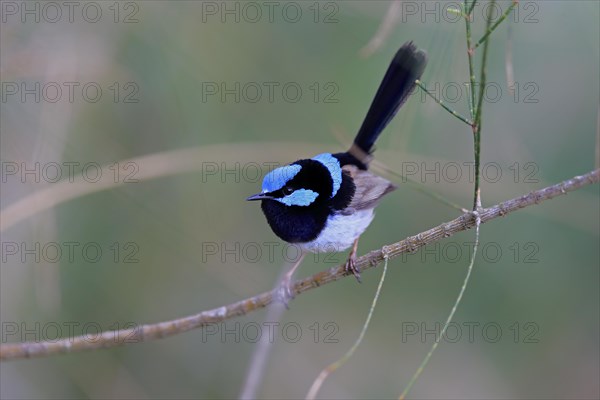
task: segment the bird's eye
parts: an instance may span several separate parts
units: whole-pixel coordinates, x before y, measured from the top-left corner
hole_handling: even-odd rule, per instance
[[[290,186],[285,186],[282,190],[285,195],[289,195],[294,192],[294,189]]]

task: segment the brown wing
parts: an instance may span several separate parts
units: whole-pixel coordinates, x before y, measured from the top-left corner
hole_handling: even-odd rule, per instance
[[[348,173],[353,178],[356,189],[354,196],[348,208],[357,210],[373,208],[377,205],[381,197],[397,188],[393,183],[379,176],[373,174],[365,170],[361,170],[352,165],[346,165],[341,168]]]

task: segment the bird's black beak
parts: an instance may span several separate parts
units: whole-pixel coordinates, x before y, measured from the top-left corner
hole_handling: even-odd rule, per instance
[[[273,197],[265,193],[258,193],[248,197],[246,200],[248,201],[252,201],[269,199],[273,199]]]

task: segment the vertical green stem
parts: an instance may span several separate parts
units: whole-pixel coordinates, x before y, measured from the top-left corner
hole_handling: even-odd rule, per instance
[[[467,15],[470,15],[472,13],[477,1],[478,0],[474,0],[470,7],[467,10],[466,8]],[[465,0],[465,4],[466,2],[466,0]]]
[[[473,67],[473,55],[474,49],[471,45],[471,14],[475,5],[476,0],[469,7],[468,0],[464,0],[464,7],[467,11],[466,26],[466,31],[470,79],[471,98],[469,102],[473,121],[472,130],[474,137],[475,181],[474,194],[473,215],[476,220],[475,239],[475,243],[469,264],[466,276],[458,296],[442,329],[440,335],[436,340],[428,353],[400,396],[399,400],[405,399],[413,385],[423,371],[437,347],[447,328],[452,321],[456,311],[462,299],[469,281],[473,268],[479,242],[479,235],[481,219],[478,211],[481,206],[480,173],[480,157],[482,108],[486,82],[487,77],[486,72],[486,64],[488,55],[489,41],[489,33],[485,37],[483,42],[484,44],[478,97],[475,97],[475,79]],[[486,23],[486,31],[491,33],[491,12],[496,0],[491,0]],[[473,106],[477,100],[477,107]]]
[[[475,5],[476,0],[473,1],[473,2],[470,8],[467,0],[464,0],[464,9],[469,10],[465,19],[466,27],[466,32],[467,50],[469,70],[469,76],[471,96],[470,95],[471,100],[469,105],[470,113],[471,120],[474,120],[475,106],[474,108],[475,94],[475,79],[473,59],[473,54],[471,34],[471,13]]]
[[[488,56],[489,42],[489,37],[484,42],[480,80],[478,99],[474,121],[474,126],[473,130],[474,136],[474,147],[475,169],[475,181],[474,194],[473,209],[477,210],[481,205],[480,178],[480,158],[482,109],[484,95],[487,77],[486,70],[486,65]],[[490,31],[491,24],[492,10],[496,0],[491,0],[490,7],[488,7],[488,13],[486,23],[486,31]]]

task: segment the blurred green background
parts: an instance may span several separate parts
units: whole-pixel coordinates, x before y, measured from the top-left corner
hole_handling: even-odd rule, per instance
[[[2,230],[1,298],[2,343],[48,339],[167,320],[227,304],[272,288],[293,251],[283,246],[269,228],[257,204],[243,201],[258,190],[269,163],[285,163],[326,151],[345,150],[357,130],[394,52],[408,39],[427,50],[430,62],[422,79],[460,113],[468,115],[465,83],[468,79],[464,23],[446,11],[452,2],[401,2],[390,9],[391,2],[233,2],[155,1],[78,3],[71,14],[63,3],[1,2],[1,137],[3,225],[17,213],[15,206],[33,194],[49,189],[18,212],[42,208]],[[453,325],[410,395],[415,398],[599,398],[599,193],[597,184],[481,226],[481,248],[470,283]],[[521,2],[516,13],[492,35],[488,69],[489,87],[483,117],[483,204],[488,206],[594,169],[598,145],[600,5],[589,1]],[[250,366],[258,326],[267,335],[265,309],[216,327],[209,333],[197,330],[163,340],[111,349],[40,359],[7,362],[0,365],[1,398],[231,398],[239,395]],[[465,275],[473,232],[469,230],[409,256],[393,260],[369,331],[354,357],[325,383],[319,396],[326,398],[396,398],[432,344],[455,299]],[[303,398],[320,370],[348,350],[360,332],[380,275],[380,268],[364,272],[362,286],[350,278],[297,297],[274,330],[274,341],[258,396],[269,398]],[[466,208],[472,204],[472,135],[469,128],[417,91],[378,140],[376,159]],[[456,217],[459,213],[387,175],[401,186],[378,206],[377,216],[359,244],[360,255]],[[345,261],[346,253],[307,258],[298,275],[303,277]],[[386,15],[399,13],[378,46],[365,47],[375,37]],[[475,10],[474,37],[482,37],[485,2]],[[510,93],[506,77],[507,64],[514,72],[515,90]],[[104,165],[101,181],[95,182],[96,165]],[[63,182],[53,182],[57,164]],[[69,199],[54,205],[53,200],[62,195]],[[510,2],[500,1],[499,9],[506,10]]]

